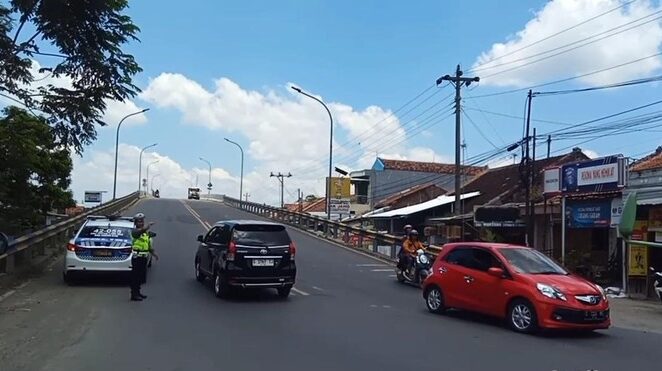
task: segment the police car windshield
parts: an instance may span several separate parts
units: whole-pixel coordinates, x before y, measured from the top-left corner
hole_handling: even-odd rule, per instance
[[[82,228],[82,229],[78,237],[81,238],[110,238],[127,239],[131,238],[131,228],[122,226],[86,226]]]
[[[275,246],[281,246],[288,245],[291,241],[284,226],[276,225],[243,225],[235,228],[233,239],[237,244],[242,245]]]

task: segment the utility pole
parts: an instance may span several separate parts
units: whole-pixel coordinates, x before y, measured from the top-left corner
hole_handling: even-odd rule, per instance
[[[468,86],[473,82],[480,82],[479,76],[470,78],[466,77],[462,77],[463,74],[458,63],[456,70],[455,76],[446,75],[437,79],[436,83],[439,85],[444,81],[448,81],[454,85],[456,91],[455,98],[455,116],[456,114],[455,137],[455,205],[454,210],[456,215],[460,215],[461,211],[461,173],[460,169],[461,153],[461,86]]]
[[[547,142],[547,158],[549,158],[550,157],[551,145],[552,140],[551,135],[548,135]]]
[[[288,178],[292,176],[289,172],[286,175],[279,172],[275,175],[272,171],[269,176],[272,177],[277,177],[280,182],[281,192],[280,191],[281,197],[281,208],[285,207],[284,206],[284,178],[286,177]]]
[[[533,96],[532,90],[529,90],[527,96],[527,114],[526,121],[525,154],[523,160],[525,163],[525,198],[526,230],[525,241],[526,245],[530,247],[532,238],[531,231],[531,215],[530,211],[531,193],[531,175],[529,151],[530,143],[530,122],[532,98]]]

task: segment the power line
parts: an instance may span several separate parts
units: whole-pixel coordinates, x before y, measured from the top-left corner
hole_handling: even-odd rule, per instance
[[[480,128],[471,118],[466,112],[463,108],[462,112],[479,134],[484,139],[496,149],[498,149],[498,148],[484,133]]]
[[[485,70],[509,65],[520,62],[553,52],[573,45],[580,44],[576,46],[542,58],[535,60],[485,76],[484,78],[487,78],[508,72],[534,64],[569,52],[595,43],[617,35],[656,21],[662,18],[662,17],[658,17],[609,35],[604,36],[594,40],[581,44],[580,43],[605,34],[626,26],[640,21],[646,18],[662,13],[662,9],[648,15],[627,23],[576,41],[571,43],[525,57],[504,63],[477,69],[477,71]]]
[[[492,93],[481,95],[465,98],[466,99],[476,99],[497,96],[521,92],[533,89],[556,84],[562,83],[605,72],[622,67],[633,64],[662,55],[662,51],[654,54],[617,65],[583,74],[572,77],[562,79],[535,85],[523,88],[519,88],[500,92]]]
[[[535,92],[534,94],[537,96],[543,96],[560,95],[593,91],[600,90],[630,86],[653,82],[660,81],[662,80],[662,75],[661,75],[651,77],[632,80],[627,81],[623,82],[610,84],[599,86],[592,87],[579,89],[572,89],[555,91],[541,92]]]
[[[484,66],[493,62],[499,60],[535,45],[545,41],[569,31],[592,21],[613,12],[633,3],[638,0],[631,0],[633,1],[626,2],[617,7],[616,7],[585,20],[579,23],[548,36],[526,45],[515,50],[490,60],[477,65],[468,72],[475,72],[478,67]]]
[[[507,118],[515,119],[519,121],[524,120],[525,117],[502,113],[486,110],[481,109],[477,107],[465,106],[463,107],[468,110],[472,110],[477,111],[484,113]],[[572,126],[575,124],[566,123],[557,121],[553,121],[540,119],[533,119],[532,117],[531,121],[536,122],[551,124],[567,126]]]

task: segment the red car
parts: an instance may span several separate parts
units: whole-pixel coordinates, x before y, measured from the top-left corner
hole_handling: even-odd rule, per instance
[[[606,329],[610,326],[609,303],[601,287],[570,273],[547,256],[532,248],[504,244],[471,242],[445,244],[433,266],[432,273],[424,282],[423,293],[429,312],[442,313],[447,308],[464,309],[506,319],[511,328],[517,332],[530,333],[542,328],[551,329],[583,329],[587,330]]]

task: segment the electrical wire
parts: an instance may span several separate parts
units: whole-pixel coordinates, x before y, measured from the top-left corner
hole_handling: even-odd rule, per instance
[[[498,149],[498,148],[484,133],[479,127],[473,120],[466,112],[463,108],[462,112],[479,134],[484,139],[491,145],[496,149]]]
[[[543,38],[519,48],[515,50],[477,65],[467,72],[474,72],[476,68],[482,67],[495,61],[499,60],[535,45],[540,44],[540,43],[562,34],[592,21],[620,9],[637,1],[638,0],[631,0],[633,1],[626,2],[617,7],[611,9],[607,11],[587,19],[570,27],[564,29],[553,34]]]
[[[662,51],[654,54],[617,65],[586,73],[572,77],[562,79],[544,83],[538,84],[523,88],[519,88],[500,92],[486,94],[474,96],[466,99],[477,99],[497,96],[509,94],[526,91],[545,86],[553,85],[578,79],[609,71],[615,69],[640,62],[649,59],[657,57],[662,55]]]
[[[516,66],[490,74],[483,76],[483,79],[495,76],[531,65],[569,52],[623,33],[656,21],[662,18],[662,16],[652,19],[642,23],[608,35],[587,42],[583,44],[580,43],[605,34],[623,27],[640,21],[646,18],[662,13],[662,9],[646,16],[613,28],[571,43],[545,51],[497,65],[485,67],[475,70],[477,72],[498,67],[505,66],[520,62],[566,48],[573,45],[580,44],[571,48]]]

